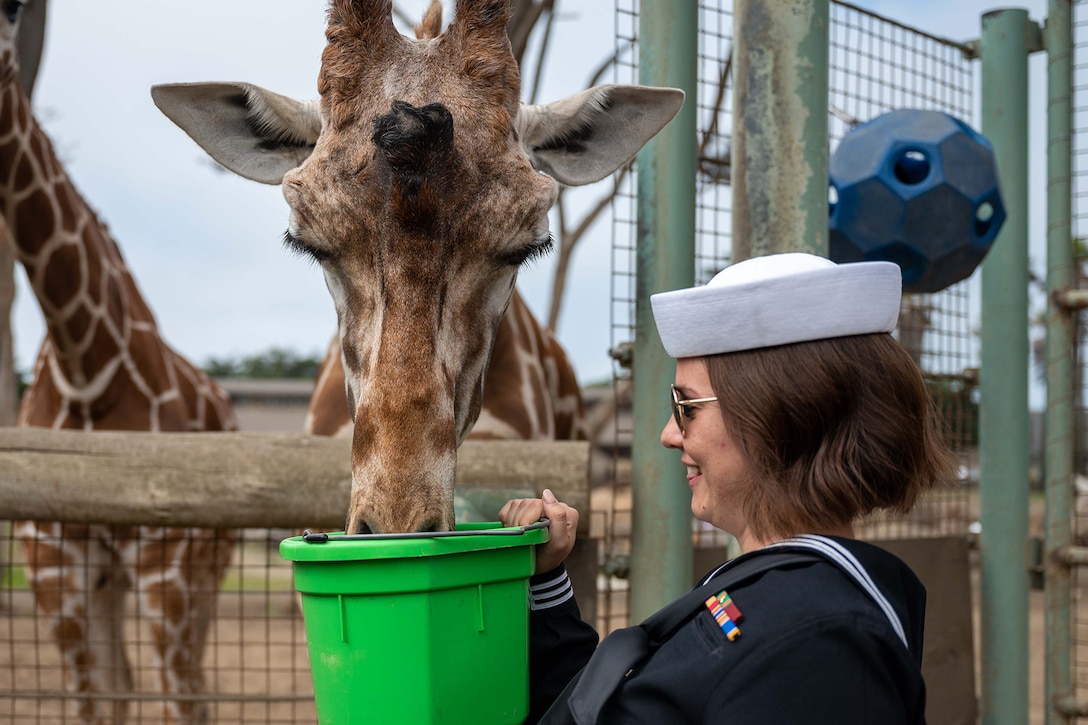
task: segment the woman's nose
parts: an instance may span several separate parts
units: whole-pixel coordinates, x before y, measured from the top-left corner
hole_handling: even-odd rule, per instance
[[[670,416],[661,433],[660,439],[663,446],[667,448],[682,448],[683,444],[683,436],[674,418]]]

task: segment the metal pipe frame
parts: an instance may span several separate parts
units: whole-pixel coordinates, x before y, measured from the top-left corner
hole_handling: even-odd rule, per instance
[[[677,117],[643,149],[638,158],[635,341],[633,352],[633,383],[631,609],[631,621],[640,621],[691,587],[692,578],[690,499],[676,452],[663,448],[659,441],[661,429],[668,418],[668,389],[675,376],[675,364],[663,349],[652,318],[649,299],[652,293],[692,286],[694,279],[697,141],[697,81],[698,3],[642,0],[639,21],[639,82],[644,85],[677,87],[685,91],[687,100]]]
[[[1012,725],[1028,722],[1028,605],[1030,554],[1028,543],[1029,468],[1028,403],[1029,358],[1028,321],[1028,39],[1031,28],[1026,9],[1007,9],[982,15],[982,131],[993,144],[1008,218],[982,265],[980,404],[981,522],[980,548],[981,664],[981,722],[985,725]]]
[[[733,160],[732,262],[768,253],[803,251],[826,257],[829,251],[828,199],[829,177],[828,170],[829,0],[736,0],[734,7],[734,117],[732,155]]]

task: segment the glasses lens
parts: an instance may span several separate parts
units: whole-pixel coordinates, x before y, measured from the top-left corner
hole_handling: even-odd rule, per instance
[[[683,412],[681,408],[679,395],[675,385],[671,385],[671,397],[673,417],[682,435],[684,432]]]

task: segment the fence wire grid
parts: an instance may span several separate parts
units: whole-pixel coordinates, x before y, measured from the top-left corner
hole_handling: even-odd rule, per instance
[[[1088,288],[1088,248],[1084,242],[1088,237],[1088,10],[1082,2],[1073,3],[1072,188],[1074,283],[1078,289]],[[1075,316],[1074,339],[1075,368],[1074,489],[1074,544],[1082,546],[1088,545],[1088,427],[1088,313],[1083,310]],[[1073,697],[1079,700],[1088,699],[1088,608],[1085,604],[1085,587],[1088,583],[1083,567],[1074,567],[1072,573],[1073,607],[1072,650],[1069,661],[1072,667]],[[1032,337],[1037,349],[1041,353],[1042,330]],[[1085,718],[1073,718],[1076,723]]]
[[[189,687],[164,685],[161,663],[185,660],[176,650],[164,651],[156,644],[157,633],[169,625],[147,609],[161,578],[140,574],[141,561],[126,560],[126,553],[143,546],[145,561],[159,531],[119,527],[80,527],[89,539],[68,538],[63,543],[70,554],[56,572],[58,582],[68,575],[79,579],[94,599],[108,604],[95,610],[86,599],[72,598],[72,587],[58,587],[58,597],[67,592],[69,624],[55,629],[52,619],[38,615],[27,580],[24,549],[9,522],[0,522],[0,717],[0,723],[45,725],[82,722],[76,713],[94,707],[108,713],[125,703],[129,723],[165,723],[165,692],[179,695],[173,707],[207,707],[208,723],[295,723],[316,721],[303,625],[292,584],[290,564],[279,557],[277,544],[293,532],[264,529],[213,533],[212,546],[231,558],[218,593],[210,586],[187,592],[190,598],[213,602],[214,613],[207,630],[202,661],[204,692],[194,692]],[[81,664],[94,659],[104,683],[91,700],[66,691],[58,634],[71,640],[85,637],[93,654],[79,657]],[[119,684],[127,678],[123,666],[105,668],[106,652],[122,650],[132,686],[127,694]],[[206,561],[179,560],[180,568],[208,566]],[[83,561],[74,553],[86,549],[95,552],[92,561]],[[89,613],[91,622],[79,627],[71,623]],[[123,641],[118,643],[113,627],[120,623]]]

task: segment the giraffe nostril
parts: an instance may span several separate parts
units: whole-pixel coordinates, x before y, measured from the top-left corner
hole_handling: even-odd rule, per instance
[[[366,520],[360,519],[353,522],[349,521],[345,529],[346,533],[350,535],[368,535],[374,533],[373,529]]]

